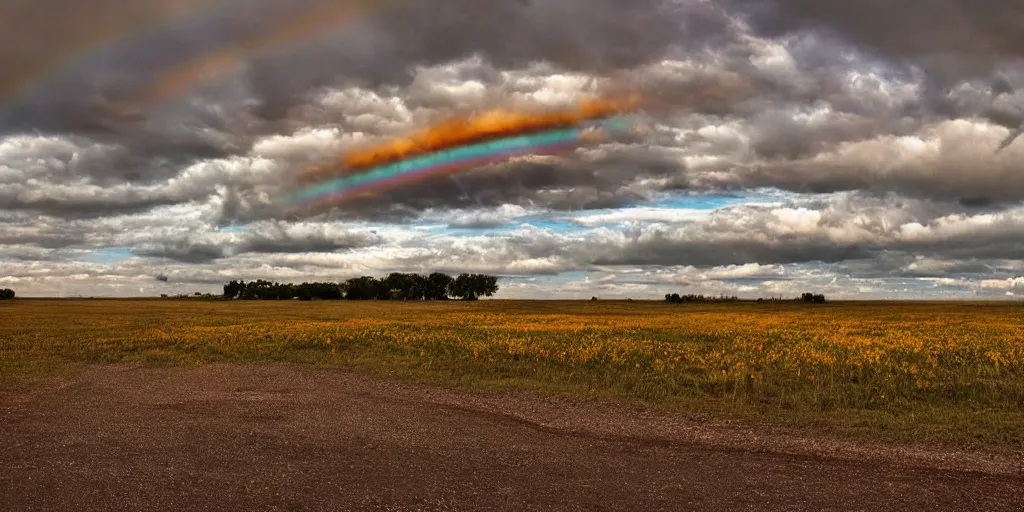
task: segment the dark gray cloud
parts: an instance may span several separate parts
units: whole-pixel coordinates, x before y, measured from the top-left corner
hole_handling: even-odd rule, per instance
[[[57,230],[51,231],[19,228],[12,228],[9,224],[0,235],[0,245],[6,246],[23,245],[35,246],[44,249],[59,249],[75,245],[83,244],[87,241],[84,233],[68,233]]]
[[[379,3],[346,21],[330,19],[355,0],[96,0],[85,17],[69,0],[11,0],[0,7],[0,283],[22,279],[41,290],[133,287],[175,293],[192,283],[213,286],[228,276],[292,280],[402,271],[479,271],[517,276],[592,271],[596,282],[565,290],[630,292],[673,283],[700,290],[787,292],[811,282],[837,292],[851,286],[878,294],[920,278],[940,289],[978,289],[993,294],[1020,289],[1024,187],[1024,144],[1012,136],[1024,121],[1023,15],[1003,0],[973,6],[959,0],[908,2],[805,0],[395,0]],[[642,91],[649,130],[553,157],[521,159],[336,203],[330,209],[289,211],[273,202],[307,164],[330,162],[352,148],[400,137],[445,118],[488,109],[572,105],[583,95],[626,90]],[[708,214],[621,210],[587,217],[586,210],[623,208],[681,192],[741,193],[759,187],[809,195],[781,205],[728,207]],[[573,228],[510,227],[558,217]],[[121,252],[92,254],[99,248],[124,248],[139,257],[121,260]],[[382,235],[355,226],[373,220]],[[245,232],[217,229],[246,223]],[[314,37],[289,39],[287,31]]]
[[[228,255],[227,248],[219,243],[205,241],[179,240],[171,242],[162,242],[157,244],[145,245],[133,250],[136,255],[147,257],[164,258],[187,263],[201,263],[221,259]]]
[[[1020,64],[1024,54],[1024,14],[1015,0],[996,0],[980,3],[964,0],[889,1],[879,0],[848,2],[842,0],[723,0],[731,6],[738,6],[759,34],[774,36],[809,31],[838,39],[886,63],[893,74],[907,76],[911,65],[922,73],[921,96],[916,107],[919,112],[945,116],[951,118],[983,115],[1005,126],[1018,127],[1024,119],[1019,115],[1007,115],[992,106],[993,98],[1009,94],[1024,84],[1020,74]],[[973,80],[983,87],[970,99],[957,90],[964,82]]]
[[[474,0],[393,0],[364,10],[354,19],[337,15],[345,7],[362,3],[355,1],[303,0],[285,3],[262,0],[221,0],[191,11],[169,0],[102,0],[90,17],[75,16],[66,0],[46,0],[5,6],[19,27],[0,36],[0,60],[10,72],[0,95],[11,101],[5,116],[10,128],[127,135],[139,127],[140,117],[155,105],[132,105],[157,84],[180,78],[188,84],[190,65],[222,52],[246,65],[242,77],[257,118],[274,120],[286,117],[290,108],[303,102],[311,90],[345,76],[374,86],[405,81],[412,66],[435,64],[480,53],[500,68],[519,67],[542,60],[565,68],[601,73],[641,64],[661,56],[672,45],[725,31],[727,17],[711,7],[668,8],[658,0],[500,0],[482,3]],[[200,107],[181,105],[198,127],[218,130],[224,122]],[[334,30],[322,30],[321,20],[307,18],[324,10],[327,20],[339,16]],[[192,13],[161,24],[152,22],[176,9]],[[186,143],[203,142],[193,130],[177,134]],[[44,37],[56,27],[65,27],[70,39]],[[51,74],[35,72],[42,61],[59,71]],[[114,43],[82,53],[97,40]],[[231,70],[210,59],[215,71]]]
[[[993,151],[1004,137],[1002,133],[964,120],[928,126],[912,132],[879,135],[850,142],[839,148],[829,148],[825,151],[759,162],[733,174],[723,180],[742,187],[774,186],[797,192],[818,193],[859,190],[881,194],[896,192],[906,196],[947,201],[959,201],[965,206],[976,208],[1004,204],[1012,204],[1024,199],[1024,165],[1018,157],[1007,155],[994,156]]]
[[[955,203],[940,203],[890,196],[883,198],[859,195],[781,206],[740,206],[717,211],[701,222],[674,223],[637,228],[610,239],[595,238],[577,247],[574,261],[603,265],[691,265],[697,267],[752,264],[843,263],[844,268],[861,277],[942,277],[964,274],[994,275],[996,271],[991,262],[1016,260],[1024,249],[1020,241],[1024,231],[1020,209],[985,214],[969,212]],[[922,259],[946,263],[941,266],[917,264]]]
[[[275,222],[242,234],[228,233],[208,233],[196,235],[186,235],[168,239],[147,241],[132,247],[132,252],[140,256],[164,258],[189,263],[201,263],[250,253],[263,254],[336,252],[381,244],[382,238],[372,233],[356,232],[319,225],[284,225]]]
[[[472,0],[395,0],[365,9],[353,18],[321,24],[309,15],[323,12],[328,18],[359,2],[238,0],[199,2],[160,0],[98,2],[89,17],[75,16],[66,0],[45,0],[35,3],[16,2],[4,8],[20,20],[16,30],[0,33],[0,61],[9,70],[0,90],[0,132],[62,135],[76,140],[78,147],[52,154],[39,150],[31,166],[43,166],[48,179],[28,190],[23,178],[0,192],[7,207],[73,217],[110,212],[130,212],[222,194],[225,221],[280,216],[254,199],[267,189],[254,190],[251,180],[219,182],[227,191],[182,189],[169,183],[182,180],[180,174],[194,164],[249,155],[263,139],[291,133],[320,119],[348,133],[395,134],[396,122],[407,131],[414,120],[389,118],[379,112],[327,114],[316,98],[324,91],[360,84],[368,91],[399,92],[405,110],[433,110],[436,116],[469,106],[459,86],[475,83],[489,91],[475,101],[477,107],[538,87],[527,80],[508,81],[504,70],[549,63],[551,73],[587,73],[598,78],[657,61],[669,52],[732,39],[733,31],[726,13],[710,3],[668,3],[660,0],[501,0],[483,3]],[[730,94],[708,94],[722,88],[714,76],[697,77],[701,82],[669,76],[646,79],[652,99],[722,109]],[[478,56],[483,63],[432,76],[428,66]],[[524,171],[526,186],[553,184],[552,174],[577,173],[535,169]],[[427,206],[451,201],[442,185],[424,201]],[[161,96],[148,104],[146,98],[178,82],[192,86]],[[515,195],[481,185],[494,202]],[[69,36],[65,42],[42,36],[60,26]],[[214,80],[192,80],[203,66],[213,69]],[[286,158],[277,164],[294,168],[302,162]]]
[[[837,35],[852,43],[885,56],[927,66],[927,70],[941,78],[960,78],[987,74],[1000,63],[1024,57],[1024,16],[1015,0],[992,0],[981,3],[965,0],[937,0],[903,1],[871,0],[852,2],[836,0],[725,0],[732,4],[744,7],[752,15],[753,25],[766,34],[777,35],[797,29],[813,29]]]

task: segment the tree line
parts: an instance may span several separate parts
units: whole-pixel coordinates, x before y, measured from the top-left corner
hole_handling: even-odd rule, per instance
[[[671,303],[710,303],[737,302],[741,300],[736,296],[708,296],[691,294],[685,295],[681,295],[676,293],[665,295],[665,301]],[[825,303],[826,301],[824,294],[803,293],[800,297],[792,300],[796,302],[813,303]],[[759,298],[756,302],[764,302],[768,301],[780,303],[781,299],[767,299]]]
[[[0,290],[0,300],[11,300],[15,298],[16,294],[14,290],[6,288]]]
[[[671,303],[707,303],[736,302],[740,300],[737,296],[728,296],[722,295],[717,297],[691,294],[685,295],[681,295],[677,293],[665,294],[665,301]]]
[[[259,280],[247,282],[234,280],[224,285],[224,297],[230,299],[255,300],[446,300],[455,299],[473,301],[482,296],[490,297],[498,292],[497,276],[464,273],[456,277],[436,272],[427,275],[400,273],[392,273],[383,278],[364,276],[350,279],[341,283],[319,282],[296,284],[281,283]]]

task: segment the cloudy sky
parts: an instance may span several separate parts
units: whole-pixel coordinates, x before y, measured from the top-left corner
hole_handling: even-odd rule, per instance
[[[0,7],[0,284],[26,296],[152,296],[164,293],[218,292],[227,280],[261,278],[294,283],[403,272],[481,272],[501,276],[501,298],[658,298],[669,292],[791,297],[808,290],[836,298],[1011,298],[1024,295],[1024,141],[1011,139],[1024,120],[1024,11],[1012,0],[417,0],[95,0],[85,14],[73,0],[12,0]],[[305,165],[330,161],[349,149],[409,134],[444,118],[507,105],[565,106],[624,82],[644,93],[649,132],[555,157],[525,158],[337,204],[330,210],[283,212],[271,201]]]

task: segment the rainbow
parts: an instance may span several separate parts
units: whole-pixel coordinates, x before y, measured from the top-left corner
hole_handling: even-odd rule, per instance
[[[307,204],[316,205],[374,191],[386,189],[436,176],[453,173],[503,161],[520,156],[556,154],[579,147],[595,135],[605,131],[620,129],[626,125],[626,121],[620,118],[613,118],[602,122],[566,129],[559,129],[496,139],[490,141],[444,150],[382,166],[358,174],[346,176],[317,185],[278,200],[287,205]]]
[[[345,24],[359,13],[373,8],[372,2],[365,0],[338,0],[282,20],[275,26],[263,33],[222,45],[171,66],[133,95],[130,106],[147,109],[172,97],[182,94],[209,75],[233,68],[246,57],[269,48],[280,47],[320,35]],[[109,30],[74,47],[71,52],[50,61],[25,76],[5,79],[8,84],[0,83],[0,112],[16,106],[37,91],[84,64],[91,58],[122,45],[130,45],[133,41],[167,25],[187,22],[205,14],[218,4],[209,0],[182,0],[183,6],[143,23],[132,26],[127,30]]]
[[[79,42],[67,51],[52,59],[48,59],[24,76],[7,78],[7,84],[0,84],[0,107],[10,108],[31,95],[35,91],[59,79],[62,75],[75,69],[91,58],[122,44],[131,44],[132,40],[139,38],[164,25],[186,21],[207,11],[208,0],[181,1],[183,5],[134,25],[105,30],[91,38]]]
[[[286,45],[325,33],[342,25],[369,8],[366,0],[351,0],[328,4],[322,8],[311,10],[301,15],[286,20],[269,32],[245,39],[185,61],[161,74],[146,88],[136,96],[135,102],[143,106],[148,107],[180,94],[202,80],[204,76],[219,73],[235,67],[246,57],[267,49]]]

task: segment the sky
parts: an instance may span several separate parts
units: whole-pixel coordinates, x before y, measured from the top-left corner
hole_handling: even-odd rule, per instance
[[[0,6],[0,210],[0,284],[25,297],[126,297],[220,291],[227,280],[333,281],[392,272],[478,272],[500,276],[500,299],[662,298],[666,293],[726,294],[749,298],[821,293],[836,299],[1014,299],[1024,295],[1024,142],[1013,138],[1024,119],[1024,13],[1012,0],[493,0],[95,0],[85,16],[72,0],[13,0]],[[643,114],[649,130],[635,137],[589,145],[564,155],[521,158],[333,204],[329,210],[283,211],[272,200],[308,165],[333,161],[348,151],[407,135],[453,115],[526,105],[563,108],[626,83],[648,100]]]

